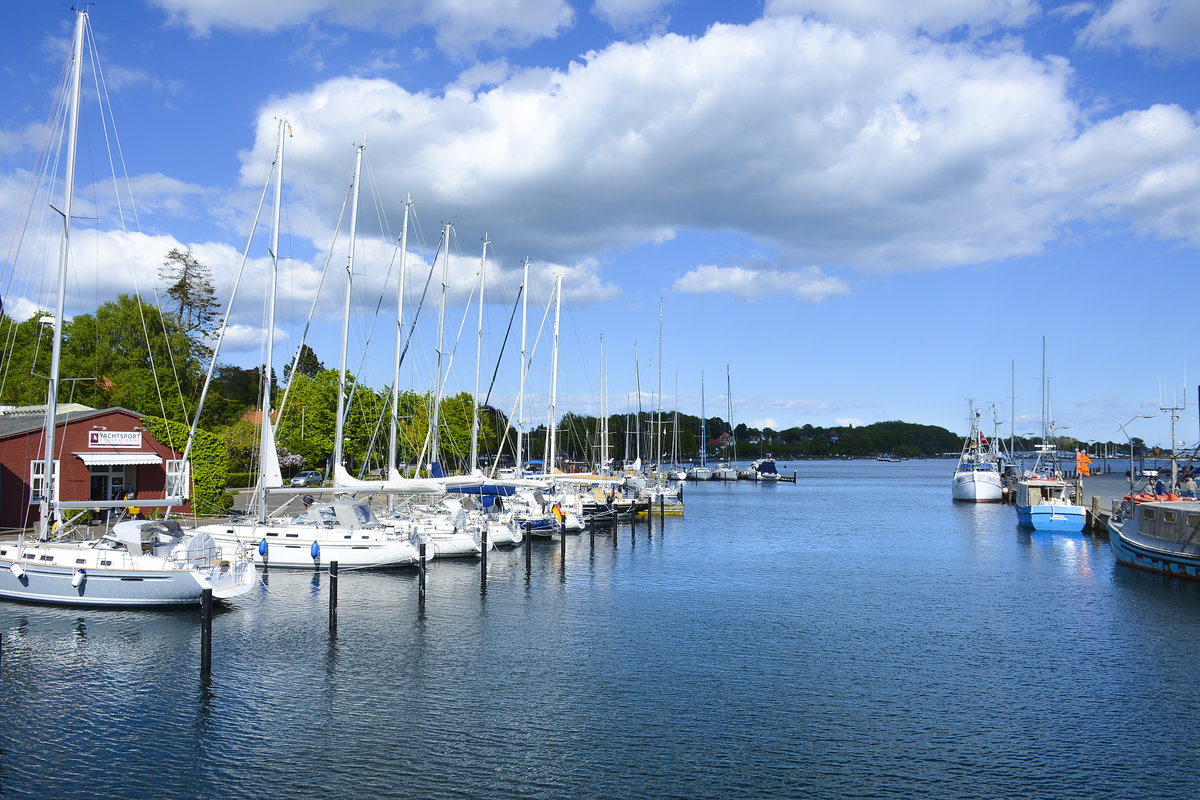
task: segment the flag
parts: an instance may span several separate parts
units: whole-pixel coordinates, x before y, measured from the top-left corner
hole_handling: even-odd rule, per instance
[[[1082,476],[1090,476],[1090,469],[1091,459],[1087,454],[1078,450],[1076,452],[1076,472]]]

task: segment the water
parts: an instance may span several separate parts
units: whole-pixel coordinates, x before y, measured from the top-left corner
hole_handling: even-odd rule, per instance
[[[1115,566],[1106,540],[1020,531],[1012,507],[953,504],[948,497],[953,461],[797,463],[798,485],[688,485],[686,517],[631,534],[569,536],[565,566],[556,541],[535,541],[530,579],[521,550],[491,554],[486,595],[480,593],[478,563],[432,563],[424,612],[418,611],[416,573],[346,573],[339,580],[338,637],[328,636],[327,576],[274,571],[261,593],[216,616],[211,682],[200,680],[198,612],[83,612],[0,604],[4,648],[0,686],[0,795],[7,797],[420,797],[424,798],[1039,797],[1192,797],[1200,772],[1195,659],[1200,650],[1200,587]]]

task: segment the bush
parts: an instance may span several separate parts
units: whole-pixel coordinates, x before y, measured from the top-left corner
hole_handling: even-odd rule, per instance
[[[219,437],[206,431],[197,430],[190,454],[192,478],[192,508],[197,515],[225,514],[233,504],[225,492],[229,479],[227,450]],[[190,430],[188,426],[156,417],[144,417],[142,421],[151,435],[159,441],[182,450],[186,443]]]

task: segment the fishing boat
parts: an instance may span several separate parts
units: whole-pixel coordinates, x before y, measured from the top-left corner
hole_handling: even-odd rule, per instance
[[[1107,526],[1111,548],[1118,562],[1131,567],[1158,573],[1200,580],[1200,500],[1164,500],[1154,499],[1136,503],[1129,497],[1121,505],[1119,513],[1110,517]]]
[[[1063,478],[1058,462],[1058,458],[1052,435],[1053,426],[1050,420],[1048,400],[1046,389],[1045,342],[1043,337],[1042,396],[1042,442],[1036,446],[1037,456],[1034,467],[1017,482],[1015,505],[1020,526],[1034,530],[1058,532],[1082,532],[1086,522],[1086,510],[1080,502],[1077,489]]]
[[[996,454],[979,427],[979,413],[970,403],[970,429],[966,437],[952,480],[952,497],[954,501],[969,502],[1000,502],[1003,496],[1003,487]]]
[[[115,505],[107,500],[76,504],[58,501],[57,428],[63,424],[58,408],[65,300],[71,251],[70,240],[84,40],[90,24],[86,9],[77,11],[66,98],[68,107],[67,150],[61,243],[44,430],[44,459],[39,482],[32,487],[39,510],[39,536],[32,542],[23,534],[14,542],[0,543],[0,597],[12,600],[74,606],[146,607],[199,604],[206,589],[218,600],[243,595],[258,583],[254,563],[244,548],[222,552],[208,535],[184,532],[176,521],[130,520],[119,522],[95,539],[87,528],[77,528],[59,518],[62,509]],[[139,505],[180,505],[183,498],[176,497],[157,502],[139,501]]]

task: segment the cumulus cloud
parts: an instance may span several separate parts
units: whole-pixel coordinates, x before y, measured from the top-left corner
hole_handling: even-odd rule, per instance
[[[207,35],[215,28],[267,32],[300,25],[326,23],[367,30],[378,30],[397,36],[415,26],[432,27],[439,46],[448,52],[463,53],[482,45],[498,48],[527,46],[540,39],[552,38],[573,22],[573,11],[565,0],[383,0],[356,0],[352,3],[333,0],[259,0],[252,2],[237,0],[152,0],[167,13],[172,22],[189,28],[199,35]]]
[[[1113,0],[1104,10],[1094,15],[1078,36],[1083,45],[1099,48],[1119,48],[1125,46],[1154,51],[1169,57],[1195,57],[1200,54],[1200,6],[1189,0]]]
[[[338,78],[270,102],[261,110],[255,146],[245,154],[243,177],[260,175],[274,152],[275,116],[288,112],[305,162],[335,186],[349,156],[334,156],[365,129],[374,151],[386,154],[373,160],[387,206],[397,209],[402,191],[490,230],[512,232],[520,249],[561,263],[671,237],[679,229],[737,232],[793,263],[850,265],[868,271],[935,268],[1036,253],[1075,198],[1039,192],[1037,178],[1081,125],[1079,111],[1066,94],[1071,71],[1062,59],[1036,60],[1012,46],[943,45],[882,33],[861,34],[797,17],[774,17],[743,26],[715,25],[703,37],[659,36],[637,44],[616,43],[563,70],[515,70],[499,83],[479,91],[413,92],[383,79]]]
[[[727,294],[749,301],[789,295],[801,301],[817,303],[834,296],[848,293],[849,288],[844,280],[825,275],[815,267],[792,270],[764,269],[750,269],[743,267],[720,267],[712,265],[704,265],[692,270],[677,280],[673,286],[675,290],[695,294]]]

